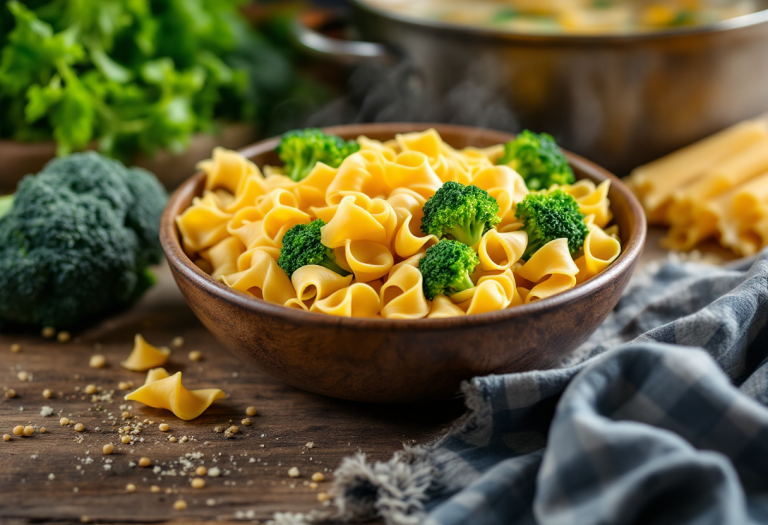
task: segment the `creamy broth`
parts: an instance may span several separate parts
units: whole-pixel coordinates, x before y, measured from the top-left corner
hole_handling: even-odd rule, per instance
[[[524,33],[565,33],[576,34],[631,33],[662,30],[690,26],[705,25],[755,12],[764,8],[757,0],[561,0],[365,0],[369,5],[416,18],[433,20],[453,24],[475,26]]]

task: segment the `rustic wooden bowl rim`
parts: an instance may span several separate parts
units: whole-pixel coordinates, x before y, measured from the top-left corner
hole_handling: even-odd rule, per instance
[[[549,298],[512,308],[482,314],[441,319],[402,320],[378,318],[348,318],[299,310],[268,302],[234,290],[213,279],[194,264],[182,249],[175,219],[182,211],[180,202],[206,175],[202,172],[197,173],[179,187],[170,198],[161,220],[160,239],[170,265],[196,287],[244,309],[263,315],[275,317],[294,324],[332,326],[361,330],[373,329],[378,330],[385,329],[397,332],[467,329],[502,322],[519,317],[534,315],[557,308],[566,308],[620,277],[624,272],[629,271],[642,252],[646,233],[645,215],[638,201],[626,185],[608,171],[577,155],[565,151],[572,166],[600,180],[610,179],[613,188],[627,200],[630,212],[634,219],[634,228],[620,256],[601,274],[567,291]],[[503,132],[463,126],[421,123],[388,123],[351,125],[326,128],[327,133],[363,135],[371,132],[396,134],[405,130],[425,130],[434,128],[441,132],[452,132],[469,136],[483,136],[502,143],[511,140],[513,135]],[[275,149],[280,140],[276,136],[240,150],[243,155],[249,158]]]

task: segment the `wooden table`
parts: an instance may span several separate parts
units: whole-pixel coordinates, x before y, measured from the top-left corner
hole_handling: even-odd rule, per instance
[[[312,473],[323,472],[328,480],[341,459],[362,450],[372,459],[386,460],[405,443],[425,443],[446,430],[465,412],[461,401],[431,406],[373,406],[324,398],[289,387],[242,364],[215,341],[187,308],[166,267],[160,270],[160,284],[131,310],[75,337],[71,343],[63,344],[28,335],[0,336],[0,388],[14,388],[19,395],[11,400],[0,396],[0,434],[9,433],[15,425],[46,426],[46,433],[0,443],[0,523],[79,522],[84,515],[92,522],[147,523],[196,520],[207,521],[266,521],[277,511],[303,512],[319,506],[316,495],[329,489],[329,480],[313,490],[309,485]],[[183,336],[186,344],[174,350],[166,369],[181,372],[188,388],[220,387],[229,395],[192,422],[179,421],[169,412],[131,403],[132,423],[148,421],[136,444],[122,445],[118,436],[124,393],[118,390],[120,380],[142,384],[145,375],[124,370],[118,363],[129,354],[135,333],[141,333],[153,344],[170,347],[174,337]],[[222,477],[206,477],[206,488],[190,488],[191,467],[220,467]],[[657,245],[662,233],[652,230],[641,266],[666,255]],[[89,358],[95,354],[106,355],[109,365],[103,369],[89,368]],[[100,387],[105,400],[95,401],[82,391],[89,383]],[[86,425],[84,434],[58,424],[61,416]],[[241,424],[247,406],[255,406],[259,413],[249,428]],[[230,440],[213,428],[237,424],[241,431]],[[186,358],[190,350],[202,350],[205,360],[196,364]],[[728,259],[730,255],[713,245],[704,248],[705,253]],[[143,456],[152,459],[153,468],[131,467]],[[105,457],[101,449],[106,442],[116,445],[114,454]],[[53,407],[55,414],[46,418],[40,415],[42,406]],[[31,381],[21,382],[16,375],[20,370],[31,374]],[[18,355],[9,351],[11,343],[21,343],[23,350]],[[175,511],[172,504],[182,498],[188,509]],[[300,478],[290,478],[287,471],[294,466],[300,470]],[[161,421],[172,425],[169,434],[158,430]],[[50,400],[41,395],[46,387],[55,393]],[[136,485],[136,493],[126,493],[128,483]],[[152,484],[160,488],[160,493],[150,492]],[[169,435],[178,440],[170,444]]]
[[[0,336],[0,389],[13,388],[19,395],[11,400],[0,396],[0,434],[11,433],[15,425],[30,425],[47,430],[0,443],[0,523],[59,523],[88,521],[92,523],[151,523],[194,520],[264,522],[276,511],[304,512],[319,506],[317,494],[331,488],[327,480],[314,490],[309,486],[311,474],[322,471],[328,480],[342,458],[362,450],[372,459],[386,460],[405,443],[425,443],[447,429],[464,411],[462,401],[430,406],[374,406],[323,398],[285,385],[243,364],[216,342],[189,310],[166,269],[160,269],[160,284],[130,311],[77,335],[67,344],[23,334]],[[166,367],[170,372],[183,371],[184,385],[190,388],[219,387],[229,394],[192,423],[178,420],[169,412],[123,401],[124,392],[117,390],[120,380],[142,385],[145,375],[124,370],[118,363],[128,356],[136,333],[141,333],[153,344],[170,347],[174,336],[186,339],[183,348],[175,348]],[[118,432],[125,403],[130,405],[131,423],[146,422],[135,443],[123,446]],[[194,490],[190,485],[194,466],[219,467],[221,477],[205,477],[206,488]],[[106,356],[109,365],[102,369],[89,368],[89,358],[96,353]],[[241,431],[230,439],[214,431],[215,426],[227,427],[235,423]],[[86,425],[82,434],[59,424],[61,416]],[[251,427],[241,425],[247,406],[258,408]],[[189,350],[201,350],[205,359],[197,364],[187,358]],[[101,388],[97,398],[84,394],[84,388],[91,384]],[[142,457],[151,458],[153,467],[130,466]],[[116,447],[112,455],[104,455],[101,447],[110,442]],[[188,504],[185,511],[174,510],[174,503],[181,498]],[[14,354],[8,349],[12,343],[20,343],[23,351]],[[47,417],[40,415],[43,406],[52,407],[54,414]],[[157,426],[162,422],[170,424],[171,431],[163,434]],[[298,467],[300,478],[288,477],[289,468]],[[16,374],[26,371],[32,379],[22,382]],[[53,391],[52,399],[42,397],[44,388]],[[129,482],[137,486],[134,493],[125,492]],[[152,484],[160,488],[159,493],[150,492]]]

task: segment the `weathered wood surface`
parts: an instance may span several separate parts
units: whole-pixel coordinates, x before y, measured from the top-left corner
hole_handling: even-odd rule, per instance
[[[0,396],[0,435],[10,433],[15,425],[45,426],[47,432],[0,442],[0,523],[79,523],[84,516],[92,523],[159,523],[171,521],[266,521],[276,511],[306,511],[320,506],[316,495],[331,488],[327,480],[314,491],[307,485],[313,472],[323,472],[328,480],[342,458],[361,450],[374,459],[387,459],[405,443],[428,441],[450,426],[463,412],[462,402],[428,406],[376,406],[339,401],[299,391],[244,365],[217,343],[190,312],[164,267],[160,285],[130,311],[77,335],[67,344],[22,334],[0,335],[0,389],[14,388],[19,396],[9,399]],[[124,370],[118,363],[129,354],[135,333],[141,333],[153,344],[170,347],[173,337],[182,336],[187,341],[182,349],[175,348],[166,367],[170,372],[182,371],[185,386],[190,388],[221,387],[229,396],[215,403],[202,417],[188,423],[177,419],[169,412],[123,401],[117,384],[122,380],[142,384],[145,375]],[[137,437],[144,441],[123,446],[118,432],[123,404],[131,404],[132,422],[151,420]],[[218,478],[206,477],[205,489],[190,488],[191,470],[184,470],[181,457],[194,466],[219,467],[224,474]],[[232,440],[214,431],[214,427],[235,424],[241,429]],[[89,358],[95,354],[105,355],[109,365],[102,369],[89,368]],[[99,387],[105,400],[94,401],[82,391],[89,383]],[[248,428],[241,424],[247,406],[255,406],[259,413]],[[58,424],[62,416],[86,426],[84,434]],[[146,455],[162,472],[130,465]],[[205,360],[195,364],[186,357],[190,350],[201,350]],[[108,457],[101,452],[105,443],[113,443],[116,451]],[[188,504],[185,511],[174,510],[173,503],[180,498]],[[300,469],[300,478],[289,478],[288,469],[295,466]],[[170,423],[171,431],[165,434],[157,429],[160,422]],[[55,414],[43,418],[41,407],[50,405]],[[12,343],[22,344],[22,353],[12,353],[9,348]],[[19,381],[19,370],[31,374],[31,381]],[[128,483],[136,484],[136,493],[125,493]],[[55,394],[46,400],[41,393],[47,388]],[[161,488],[160,494],[149,491],[152,484]],[[170,444],[169,435],[178,440]]]

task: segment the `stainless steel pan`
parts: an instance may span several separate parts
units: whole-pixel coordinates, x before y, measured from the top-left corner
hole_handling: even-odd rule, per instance
[[[553,133],[562,145],[622,175],[632,168],[695,141],[736,122],[768,111],[768,10],[706,26],[647,34],[586,36],[518,34],[411,19],[367,6],[361,0],[352,0],[353,24],[363,41],[358,42],[333,39],[299,22],[295,33],[302,46],[313,53],[344,62],[377,61],[406,61],[417,78],[408,106],[416,108],[450,99],[458,119],[444,114],[441,120],[517,130],[524,128]],[[495,122],[487,113],[507,112],[514,117]],[[461,96],[465,97],[470,110],[461,112]],[[468,86],[473,88],[457,91],[457,86]]]

